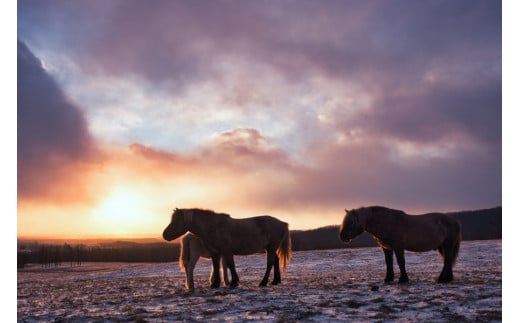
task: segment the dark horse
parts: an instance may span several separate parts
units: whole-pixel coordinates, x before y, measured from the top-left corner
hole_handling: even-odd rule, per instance
[[[287,223],[267,215],[241,219],[235,219],[226,214],[216,213],[210,210],[194,209],[175,209],[172,215],[170,224],[164,229],[163,238],[168,241],[175,239],[189,231],[197,236],[202,240],[209,251],[213,265],[211,281],[211,287],[216,288],[220,286],[219,262],[222,257],[231,273],[230,287],[237,287],[239,280],[235,267],[233,255],[248,255],[263,250],[267,252],[267,265],[264,277],[259,285],[266,287],[271,270],[274,265],[274,278],[271,284],[275,285],[281,283],[280,264],[284,272],[290,260],[291,254],[291,239]]]
[[[347,211],[340,229],[340,239],[345,242],[350,241],[365,231],[370,232],[384,252],[387,270],[384,282],[390,282],[394,280],[393,261],[393,253],[394,251],[400,270],[399,284],[409,282],[405,267],[404,249],[416,252],[423,252],[433,250],[438,250],[444,259],[444,266],[438,279],[439,283],[449,282],[453,280],[453,274],[452,269],[455,264],[459,250],[461,238],[461,227],[459,222],[452,216],[440,213],[433,213],[411,216],[402,211],[378,206],[372,206]]]

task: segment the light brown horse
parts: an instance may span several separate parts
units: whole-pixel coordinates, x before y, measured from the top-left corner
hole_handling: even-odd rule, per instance
[[[461,225],[455,218],[449,215],[440,213],[432,213],[421,215],[409,215],[402,211],[378,206],[372,206],[347,211],[340,229],[340,237],[342,241],[349,242],[366,230],[372,235],[384,252],[387,270],[384,282],[390,282],[394,280],[393,261],[393,253],[394,251],[400,270],[399,284],[409,282],[405,267],[404,250],[419,252],[438,250],[443,257],[444,263],[442,271],[438,279],[439,283],[449,282],[453,280],[453,274],[452,269],[455,264],[459,250],[461,238]]]
[[[185,282],[185,287],[191,291],[194,291],[194,279],[193,277],[194,269],[200,257],[211,259],[210,252],[201,239],[192,233],[186,233],[181,240],[181,248],[179,260],[181,271],[185,272],[186,277]],[[222,257],[222,272],[225,284],[229,286],[229,282],[227,272],[227,265]],[[210,279],[214,275],[210,274]]]
[[[239,279],[235,269],[233,255],[247,255],[266,250],[267,264],[265,274],[259,285],[266,287],[271,270],[274,266],[274,277],[272,283],[274,285],[281,283],[280,264],[284,272],[291,258],[291,239],[288,224],[270,216],[259,216],[241,219],[235,219],[226,214],[216,213],[210,210],[196,209],[175,209],[171,217],[171,223],[164,229],[163,238],[168,241],[178,238],[188,231],[198,236],[204,243],[211,255],[213,266],[211,281],[211,287],[217,289],[220,285],[219,262],[223,257],[231,273],[230,287],[238,286]]]

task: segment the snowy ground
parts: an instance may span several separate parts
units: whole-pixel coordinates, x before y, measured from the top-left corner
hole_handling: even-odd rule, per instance
[[[185,292],[183,274],[176,263],[156,264],[90,263],[77,267],[62,266],[56,269],[42,269],[36,264],[18,272],[18,321],[93,321],[100,322],[123,321],[153,322],[174,321],[219,321],[238,322],[251,320],[280,322],[289,321],[357,321],[419,321],[423,322],[458,321],[502,321],[502,244],[500,240],[463,242],[454,272],[455,281],[446,285],[435,283],[442,267],[440,255],[436,252],[405,254],[410,283],[402,285],[396,283],[383,284],[385,269],[383,252],[377,248],[369,248],[294,252],[292,261],[286,274],[282,276],[282,284],[277,286],[257,287],[264,271],[265,257],[261,254],[235,257],[241,286],[234,289],[225,288],[209,289],[210,262],[201,258],[195,270],[195,293]]]

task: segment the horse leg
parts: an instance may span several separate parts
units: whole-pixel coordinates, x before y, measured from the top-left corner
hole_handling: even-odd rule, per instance
[[[449,244],[445,243],[444,245],[439,248],[439,251],[443,257],[443,268],[437,282],[440,283],[444,283],[449,282],[453,280],[453,274],[452,270],[453,262],[453,251],[454,247]]]
[[[400,274],[399,283],[407,283],[409,280],[406,272],[405,265],[404,249],[394,249],[394,250],[399,267],[400,271]]]
[[[186,281],[185,286],[191,291],[195,290],[194,289],[194,269],[197,262],[199,258],[198,254],[197,256],[190,258],[188,262],[186,269],[185,267],[186,275]]]
[[[266,271],[262,280],[259,285],[260,286],[266,286],[270,275],[271,270],[275,262],[276,257],[276,253],[275,250],[268,250],[266,259],[267,257]]]
[[[385,255],[386,271],[386,275],[384,281],[384,282],[388,283],[393,281],[394,279],[393,260],[393,250],[391,249],[387,249],[383,248],[384,253]]]
[[[220,286],[221,279],[220,278],[220,260],[221,256],[218,254],[213,254],[211,255],[212,263],[213,267],[212,268],[211,279],[210,277],[211,284],[211,288],[219,288]]]
[[[229,282],[227,266],[226,262],[224,258],[223,257],[221,262],[222,268],[222,273],[224,281],[227,287],[228,285],[229,287]]]
[[[230,271],[231,275],[231,281],[229,284],[230,289],[231,288],[239,286],[238,285],[239,280],[238,275],[236,271],[234,262],[233,255],[232,253],[226,253],[223,258],[227,267]]]
[[[185,282],[185,287],[189,290],[191,291],[194,290],[194,286],[192,282],[193,282],[193,276],[192,272],[190,275],[190,268],[186,268],[185,271],[185,277],[186,275]]]
[[[279,258],[275,253],[274,270],[274,278],[271,284],[274,285],[281,283],[281,277],[279,263]]]

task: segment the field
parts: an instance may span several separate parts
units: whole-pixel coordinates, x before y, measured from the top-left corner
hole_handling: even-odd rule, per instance
[[[264,273],[265,258],[263,254],[235,257],[240,283],[238,288],[209,289],[210,262],[201,258],[195,270],[195,293],[187,293],[184,287],[184,275],[176,263],[144,264],[112,263],[88,263],[74,268],[64,264],[60,267],[43,269],[37,264],[18,271],[18,322],[67,321],[117,322],[122,321],[154,322],[171,321],[215,321],[240,322],[249,320],[274,322],[295,321],[353,321],[357,322],[392,321],[448,321],[489,322],[502,320],[502,240],[483,241],[463,241],[455,271],[455,281],[448,284],[435,283],[442,267],[440,255],[436,252],[418,253],[406,252],[407,269],[410,280],[408,284],[384,284],[385,265],[382,251],[377,248],[346,249],[294,252],[292,261],[279,286],[257,287]],[[395,263],[396,277],[399,271]]]

